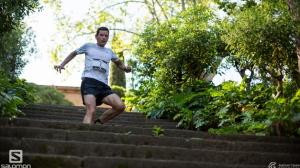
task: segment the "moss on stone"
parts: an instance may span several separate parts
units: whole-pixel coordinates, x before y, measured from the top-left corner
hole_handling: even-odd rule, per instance
[[[85,126],[79,125],[78,128],[78,130],[85,130],[84,127]]]
[[[71,148],[68,146],[66,146],[61,153],[62,154],[66,155],[71,153]]]
[[[117,167],[120,168],[129,168],[129,166],[125,163],[118,163]]]
[[[46,144],[42,144],[39,146],[39,150],[43,153],[47,153],[47,145]]]
[[[53,133],[52,132],[48,132],[47,135],[47,139],[53,139]]]
[[[127,157],[127,152],[124,150],[121,151],[121,156],[123,157]]]
[[[146,158],[152,158],[153,154],[152,156],[152,151],[150,150],[148,150],[146,154]]]
[[[77,164],[73,162],[69,162],[72,160],[67,159],[63,159],[56,157],[47,157],[37,156],[33,158],[29,158],[25,156],[24,159],[24,163],[31,163],[31,166],[34,167],[51,168],[74,168],[75,165],[75,168]]]

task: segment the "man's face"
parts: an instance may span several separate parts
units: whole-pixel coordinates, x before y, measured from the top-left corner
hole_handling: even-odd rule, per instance
[[[95,37],[97,41],[97,45],[101,46],[99,47],[104,47],[106,44],[108,40],[109,36],[109,35],[108,31],[102,30],[100,30],[97,36],[96,34]]]

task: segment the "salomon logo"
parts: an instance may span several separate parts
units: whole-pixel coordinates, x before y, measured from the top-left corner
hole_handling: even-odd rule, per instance
[[[9,163],[22,163],[23,161],[22,156],[23,158],[23,154],[22,150],[10,150],[9,153]]]

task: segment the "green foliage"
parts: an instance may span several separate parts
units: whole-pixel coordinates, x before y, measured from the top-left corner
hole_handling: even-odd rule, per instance
[[[4,74],[13,79],[17,78],[20,74],[23,68],[27,62],[23,57],[25,54],[29,56],[37,51],[34,39],[35,37],[33,32],[30,27],[26,27],[22,22],[25,16],[37,9],[39,2],[38,0],[1,0],[0,3],[1,14],[0,15],[0,73]]]
[[[155,137],[160,137],[165,136],[163,134],[164,130],[162,129],[161,128],[161,127],[154,126],[153,128],[153,132],[152,130],[153,134],[151,134]]]
[[[34,101],[34,97],[28,94],[28,92],[32,92],[33,91],[33,87],[28,84],[24,79],[12,78],[14,79],[7,77],[9,76],[0,73],[0,107],[1,117],[8,117],[13,118],[20,114],[24,114],[24,113],[20,111],[17,107],[23,106],[27,104],[35,102]]]
[[[0,3],[1,14],[0,17],[0,34],[2,37],[3,33],[11,32],[14,29],[18,29],[20,24],[26,15],[27,16],[36,10],[37,9],[41,11],[42,7],[38,7],[39,5],[39,0],[1,0]]]
[[[131,133],[131,131],[127,132],[126,131],[125,135],[130,135]]]
[[[111,85],[111,90],[115,93],[121,98],[125,97],[125,92],[126,92],[125,88],[121,87],[122,86],[117,86],[113,85],[112,87]]]
[[[94,0],[90,1],[90,7],[88,11],[84,16],[85,17],[75,21],[73,15],[66,15],[62,9],[61,11],[62,4],[62,0],[45,0],[44,2],[54,8],[57,30],[52,37],[56,43],[54,47],[52,47],[50,53],[52,62],[58,63],[62,61],[66,54],[69,54],[66,48],[77,48],[81,45],[83,40],[94,41],[94,35],[99,25],[105,25],[110,29],[111,35],[115,32],[119,33],[122,32],[120,38],[124,43],[123,50],[124,48],[124,56],[129,56],[125,53],[131,50],[132,46],[132,39],[137,35],[139,36],[144,29],[145,25],[151,23],[158,26],[163,23],[168,22],[173,22],[173,16],[176,16],[178,12],[183,10],[181,2],[175,0],[145,1],[137,1],[115,0],[108,1],[102,0]],[[200,1],[185,1],[185,7],[208,6],[213,6],[209,4],[210,0],[202,0]],[[79,57],[68,64],[66,70],[69,76],[68,69],[76,70],[77,65],[82,63],[84,57]],[[195,21],[190,21],[196,25],[197,18],[194,18]],[[190,25],[191,30],[186,32],[188,33],[195,29]],[[195,36],[197,35],[191,32],[191,36]],[[64,38],[59,41],[54,39],[61,38]],[[223,44],[221,42],[214,44]],[[209,10],[214,11],[211,7]],[[187,40],[190,38],[182,39],[183,40]],[[109,84],[112,85],[120,85],[118,84]],[[178,32],[176,36],[180,36]],[[181,17],[176,19],[181,20]],[[180,52],[180,49],[176,50]],[[176,27],[174,27],[175,31]],[[114,53],[120,52],[118,51]]]
[[[74,105],[73,103],[68,100],[63,97],[65,97],[63,93],[60,92],[56,89],[52,87],[48,86],[40,86],[33,83],[30,83],[30,84],[36,91],[37,92],[32,92],[30,93],[34,96],[37,103],[49,104],[53,104],[70,105]]]
[[[110,64],[109,79],[109,85],[112,86],[114,85],[122,87],[126,89],[126,81],[125,72],[118,67],[113,63]],[[121,33],[120,35],[120,33],[116,35],[114,34],[111,44],[112,47],[111,48],[114,52],[120,59],[120,60],[124,61],[124,54],[123,47],[124,47],[123,43],[120,38]]]
[[[236,82],[229,81],[224,82],[219,86],[215,86],[204,81],[198,81],[184,85],[180,88],[181,93],[164,92],[165,96],[158,94],[162,91],[157,88],[158,92],[152,92],[142,98],[137,98],[144,95],[143,88],[137,91],[133,91],[131,97],[127,97],[125,102],[130,102],[136,105],[134,108],[152,118],[172,118],[178,121],[178,126],[183,125],[185,129],[193,129],[218,133],[266,135],[293,136],[300,136],[297,132],[300,126],[300,91],[290,94],[295,86],[288,82],[284,83],[285,92],[284,93],[284,98],[280,97],[279,94],[275,95],[276,91],[275,87],[271,88],[262,84],[253,85],[250,91],[245,91],[248,84],[243,81],[239,86]]]
[[[23,57],[26,53],[28,56],[36,52],[36,48],[34,40],[34,35],[30,28],[26,27],[22,22],[25,16],[37,9],[39,4],[39,0],[1,0],[0,3],[1,14],[0,15],[0,107],[1,117],[15,117],[19,114],[25,114],[16,108],[22,106],[23,106],[29,103],[33,103],[35,98],[27,93],[34,91],[32,86],[27,83],[24,79],[20,79],[18,78],[23,68],[27,62]]]
[[[229,19],[223,22],[223,26],[226,33],[221,37],[228,46],[232,54],[230,59],[235,61],[235,63],[239,65],[240,69],[247,69],[257,72],[257,77],[269,84],[277,85],[277,92],[283,93],[282,80],[286,77],[299,82],[299,73],[297,73],[297,61],[295,39],[294,35],[295,29],[294,23],[292,21],[292,17],[287,7],[285,2],[276,2],[262,1],[262,3],[255,5],[251,5],[238,12],[234,19]]]
[[[299,91],[295,94],[289,96],[285,98],[280,97],[273,94],[274,90],[266,88],[262,85],[258,85],[252,89],[250,93],[243,94],[245,99],[241,101],[229,102],[227,101],[228,106],[226,106],[218,112],[216,113],[220,120],[219,129],[210,128],[209,131],[213,133],[224,133],[247,134],[268,135],[291,136],[298,136],[297,131],[300,125],[299,110],[300,110]],[[233,114],[229,107],[237,103],[240,105],[242,113]],[[224,101],[223,96],[219,96],[218,99]]]
[[[76,33],[73,37],[65,36],[64,44],[76,44],[69,42],[80,35],[93,34],[99,25],[105,23],[110,27],[126,25],[124,29],[119,28],[114,29],[132,33],[139,32],[138,36],[134,36],[134,44],[125,45],[125,50],[130,48],[133,56],[128,62],[133,66],[132,89],[127,92],[124,99],[129,111],[139,111],[151,118],[171,118],[178,121],[178,125],[183,125],[185,129],[193,129],[218,133],[245,134],[258,135],[299,136],[300,131],[299,86],[300,77],[297,71],[297,62],[295,36],[296,28],[291,14],[288,9],[284,0],[266,1],[241,0],[236,3],[228,0],[213,0],[228,14],[223,21],[217,18],[207,2],[201,1],[201,6],[188,1],[185,10],[178,1],[154,1],[151,5],[148,0],[139,2],[149,10],[150,17],[141,19],[137,17],[136,21],[127,24],[123,16],[130,16],[130,11],[126,10],[130,2],[106,2],[101,9],[93,1],[86,19],[70,23],[70,17],[57,14],[59,21],[57,27],[59,31]],[[215,74],[222,58],[227,56],[230,63],[235,66],[243,78],[241,85],[231,81],[223,82],[219,87],[200,79],[206,79],[206,74]],[[58,45],[51,53],[54,61],[59,61],[63,45]],[[113,10],[115,6],[122,14],[114,17],[108,10]],[[59,12],[61,1],[50,1],[56,6]],[[155,127],[156,132],[161,128]],[[246,74],[249,69],[251,74]],[[159,132],[153,134],[158,136]],[[132,14],[129,18],[133,18]]]
[[[225,52],[224,49],[225,45],[221,41],[220,36],[222,33],[218,26],[219,20],[214,15],[210,8],[201,6],[187,9],[176,17],[172,18],[169,22],[166,22],[158,26],[152,23],[148,24],[140,35],[136,37],[134,44],[133,53],[134,57],[138,60],[138,63],[134,70],[138,72],[137,77],[140,78],[139,82],[143,82],[143,80],[150,80],[154,78],[164,83],[168,83],[172,85],[176,88],[189,80],[200,79],[205,79],[207,73],[215,73],[222,57],[223,57]]]
[[[222,10],[228,15],[233,15],[237,13],[237,11],[243,11],[256,5],[257,5],[256,1],[250,0],[241,0],[236,2],[229,0],[213,0],[217,5],[218,3],[218,8]]]
[[[22,57],[26,54],[28,56],[29,56],[37,51],[35,43],[33,39],[35,37],[33,33],[30,28],[28,28],[23,25],[18,28],[18,29],[5,33],[4,34],[0,36],[0,73],[4,74],[9,75],[9,77],[13,78],[19,75],[26,64],[28,62]]]

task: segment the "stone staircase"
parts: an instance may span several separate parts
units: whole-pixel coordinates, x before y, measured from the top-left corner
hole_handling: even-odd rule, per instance
[[[9,164],[9,150],[23,150],[23,164],[30,164],[32,168],[96,168],[100,167],[105,168],[190,168],[198,167],[209,168],[257,168],[270,167],[270,162],[275,162],[278,168],[280,164],[291,165],[300,165],[300,138],[267,137],[261,136],[231,135],[218,135],[197,131],[183,130],[176,127],[177,123],[171,120],[161,119],[147,119],[142,115],[138,113],[130,113],[124,112],[114,119],[102,125],[82,124],[82,121],[85,114],[85,107],[55,105],[33,104],[20,109],[27,115],[10,120],[7,118],[0,118],[0,160],[1,164]],[[158,126],[165,130],[162,137],[153,137],[153,126]],[[97,108],[96,119],[107,109]]]

